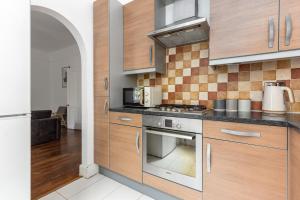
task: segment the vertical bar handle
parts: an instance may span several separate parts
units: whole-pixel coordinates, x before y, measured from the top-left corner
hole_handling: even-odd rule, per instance
[[[149,60],[151,67],[153,63],[153,45],[151,45],[149,49]]]
[[[105,115],[106,114],[108,114],[108,100],[106,100],[104,106]]]
[[[291,41],[293,26],[292,28],[292,19],[290,15],[289,15],[285,17],[286,29],[285,45],[288,46],[290,45],[290,41]]]
[[[105,77],[104,82],[105,91],[106,90],[108,90],[108,77]]]
[[[135,140],[137,153],[139,154],[140,153],[139,146],[139,131],[140,130],[136,129],[136,136]]]
[[[269,27],[268,32],[268,46],[269,48],[273,48],[274,46],[275,34],[275,30],[274,17],[269,17],[268,26]]]
[[[210,173],[211,173],[211,144],[207,144],[207,172]]]

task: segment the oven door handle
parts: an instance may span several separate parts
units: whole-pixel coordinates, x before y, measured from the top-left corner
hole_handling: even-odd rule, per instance
[[[148,133],[152,134],[165,136],[178,138],[183,139],[191,140],[195,139],[195,136],[193,135],[191,135],[177,134],[166,132],[157,131],[153,130],[146,130],[146,133]]]

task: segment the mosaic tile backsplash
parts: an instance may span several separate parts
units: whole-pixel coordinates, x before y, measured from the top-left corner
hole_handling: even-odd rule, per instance
[[[215,68],[208,65],[208,53],[209,49],[208,42],[203,42],[190,45],[167,49],[167,54],[166,61],[167,65],[166,74],[163,75],[154,73],[138,75],[138,86],[153,86],[158,85],[162,86],[164,104],[172,104],[205,105],[211,109],[213,105],[213,100],[218,99],[252,99],[252,110],[261,110],[262,106],[263,88],[264,81],[277,81],[284,82],[286,86],[291,87],[294,93],[296,103],[289,106],[292,112],[300,112],[300,59],[296,58],[284,60],[246,64],[222,65]]]

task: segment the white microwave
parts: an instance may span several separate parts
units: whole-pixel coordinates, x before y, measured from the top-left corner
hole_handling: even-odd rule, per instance
[[[162,104],[162,91],[161,86],[156,86],[154,87],[144,87],[144,107],[154,107]]]

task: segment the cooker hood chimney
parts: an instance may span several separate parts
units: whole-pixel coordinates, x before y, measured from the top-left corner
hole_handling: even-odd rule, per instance
[[[148,34],[148,36],[158,42],[164,47],[169,48],[198,42],[208,40],[209,36],[209,26],[206,18],[198,16],[198,0],[159,0],[164,2],[165,8],[166,21],[172,21],[172,23],[160,29],[154,31]]]

